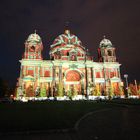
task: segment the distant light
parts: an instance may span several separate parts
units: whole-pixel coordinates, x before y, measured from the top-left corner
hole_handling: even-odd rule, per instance
[[[128,74],[124,74],[124,78],[127,78],[128,76]]]

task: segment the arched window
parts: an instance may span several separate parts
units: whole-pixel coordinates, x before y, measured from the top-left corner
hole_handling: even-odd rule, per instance
[[[67,52],[67,56],[69,56],[69,52]]]
[[[28,70],[28,71],[27,75],[34,76],[33,70]]]
[[[51,60],[54,60],[54,56],[51,56]]]
[[[97,71],[96,74],[96,78],[101,78],[101,74],[100,71]]]
[[[35,50],[35,46],[31,46],[30,49],[31,52],[34,52]]]
[[[33,67],[28,67],[27,74],[27,75],[34,76],[34,74]]]
[[[77,56],[76,52],[71,52],[70,55],[70,60],[72,61],[76,61],[77,60]]]
[[[49,70],[45,70],[44,75],[44,77],[50,77],[50,71]]]
[[[108,56],[112,56],[112,51],[110,50],[108,50]]]
[[[81,76],[79,72],[74,70],[69,71],[66,75],[66,80],[69,81],[80,81],[81,80]]]

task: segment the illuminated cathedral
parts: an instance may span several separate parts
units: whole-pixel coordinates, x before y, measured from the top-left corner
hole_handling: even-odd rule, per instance
[[[20,75],[18,79],[17,88],[17,98],[25,97],[26,98],[57,98],[61,97],[70,98],[75,98],[80,99],[87,98],[94,96],[121,96],[123,93],[122,89],[122,85],[120,73],[120,65],[117,61],[116,56],[115,49],[110,40],[109,40],[104,37],[99,44],[98,49],[98,62],[95,62],[89,52],[82,44],[78,37],[70,32],[70,30],[65,30],[64,33],[55,38],[53,43],[50,47],[50,53],[49,51],[50,59],[45,61],[42,56],[43,46],[41,38],[37,33],[30,34],[25,43],[25,50],[23,55],[22,60],[20,60],[21,65],[20,70]]]

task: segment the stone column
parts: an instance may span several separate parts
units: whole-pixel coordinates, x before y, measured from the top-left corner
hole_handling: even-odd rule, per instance
[[[53,89],[55,85],[53,84],[55,84],[55,80],[56,70],[56,66],[53,65],[53,69],[52,72],[53,70],[52,76],[52,80],[51,91],[51,95],[53,98],[53,94],[54,90]]]
[[[59,66],[59,82],[62,82],[62,66]]]
[[[20,69],[20,78],[24,77],[23,76],[23,66],[21,64]]]
[[[121,78],[120,72],[120,68],[118,68],[118,77]]]
[[[91,69],[91,80],[93,84],[93,67],[91,67],[90,71]]]
[[[96,77],[95,68],[93,70],[93,82],[95,86],[95,81]]]
[[[87,96],[88,83],[88,71],[86,63],[85,66],[85,83],[86,87],[85,85],[86,94]]]

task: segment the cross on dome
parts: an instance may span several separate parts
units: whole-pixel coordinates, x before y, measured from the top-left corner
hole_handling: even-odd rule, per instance
[[[71,22],[67,21],[65,23],[66,29],[69,27],[69,23]]]
[[[35,35],[37,31],[35,28]]]

